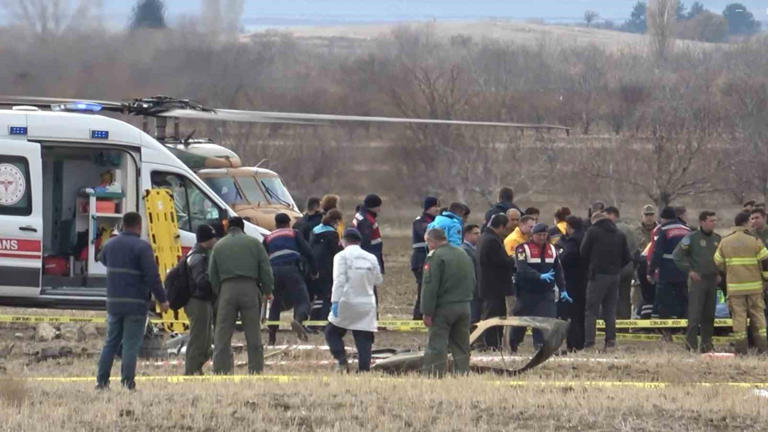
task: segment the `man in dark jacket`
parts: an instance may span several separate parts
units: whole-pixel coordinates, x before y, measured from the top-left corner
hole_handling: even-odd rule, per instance
[[[463,241],[461,248],[465,251],[472,261],[476,279],[477,281],[477,246],[481,233],[480,227],[474,224],[469,224],[464,226],[463,233]],[[473,324],[480,320],[482,305],[479,296],[478,287],[476,283],[472,302],[470,303],[471,309],[470,323]]]
[[[377,218],[381,210],[382,200],[377,194],[368,194],[365,198],[362,206],[359,207],[353,221],[353,226],[360,232],[362,237],[361,248],[377,257],[382,275],[385,273],[383,258],[383,242],[379,226],[377,222]]]
[[[196,245],[186,258],[191,295],[188,303],[184,306],[184,310],[190,322],[189,333],[189,340],[186,347],[185,370],[185,375],[202,375],[202,368],[212,355],[211,346],[213,342],[213,293],[208,274],[209,255],[218,238],[213,226],[203,224],[198,227],[196,234]]]
[[[515,281],[517,296],[513,316],[533,316],[555,318],[556,314],[556,302],[558,298],[572,301],[568,295],[561,265],[557,250],[548,240],[548,225],[540,223],[533,228],[531,240],[518,246],[515,251],[516,267]],[[514,327],[510,335],[510,348],[512,352],[516,352],[519,345],[522,341],[526,331],[526,327]],[[533,333],[534,346],[537,351],[544,343],[543,336],[540,330],[534,328]]]
[[[433,197],[426,197],[423,204],[424,209],[422,215],[415,219],[412,226],[412,245],[411,270],[416,279],[417,289],[417,295],[413,310],[413,320],[421,320],[420,303],[423,273],[423,268],[427,255],[427,246],[425,240],[425,235],[427,230],[427,226],[432,222],[440,211],[439,202],[437,198]]]
[[[512,294],[512,278],[515,267],[514,259],[507,254],[504,248],[503,240],[508,234],[508,217],[503,214],[495,214],[489,221],[488,228],[483,234],[478,244],[477,253],[478,275],[479,281],[478,288],[480,297],[482,301],[482,312],[481,316],[483,320],[495,317],[505,317],[507,313],[505,296]],[[500,350],[503,336],[503,328],[495,327],[485,331],[483,335],[485,346],[492,349]]]
[[[312,303],[310,316],[311,320],[326,320],[331,307],[331,299],[333,280],[333,260],[335,255],[343,249],[338,233],[338,227],[344,217],[338,209],[332,209],[323,216],[322,223],[314,228],[310,238],[310,247],[317,263],[318,273],[317,279],[309,280],[309,292]]]
[[[98,364],[97,389],[108,389],[112,363],[119,347],[122,343],[121,385],[130,390],[135,390],[135,373],[138,354],[146,327],[148,310],[152,293],[164,313],[170,308],[161,281],[153,252],[149,243],[141,239],[142,225],[141,216],[135,212],[128,212],[122,218],[123,230],[120,235],[107,241],[98,258],[107,268],[107,298],[106,303],[108,324],[107,335]]]
[[[587,288],[585,318],[585,339],[584,348],[590,348],[595,345],[596,329],[596,321],[601,308],[606,330],[605,349],[616,347],[616,329],[615,325],[619,283],[621,271],[631,260],[627,241],[623,233],[619,231],[615,224],[603,214],[598,214],[593,220],[593,224],[587,231],[580,249],[581,256],[587,268],[588,283]]]
[[[306,211],[302,219],[295,223],[293,228],[300,231],[306,241],[309,241],[312,230],[322,222],[323,214],[320,209],[320,199],[316,197],[310,197],[307,201]]]
[[[308,336],[302,322],[309,318],[310,309],[309,294],[301,268],[303,261],[308,264],[312,280],[318,278],[317,265],[312,251],[300,232],[290,228],[290,217],[283,213],[278,213],[275,217],[276,230],[265,237],[263,242],[272,267],[275,283],[275,298],[269,310],[269,321],[276,321],[280,320],[280,313],[294,308],[294,317],[291,323],[292,328],[302,342],[308,340]],[[269,345],[275,345],[276,339],[277,325],[269,325]]]
[[[563,268],[565,281],[569,295],[573,299],[572,303],[565,302],[561,303],[564,314],[563,318],[571,320],[567,338],[567,348],[572,351],[584,349],[585,311],[587,279],[587,269],[580,255],[580,247],[585,234],[582,220],[576,216],[567,216],[566,221],[566,234],[560,240],[559,245],[562,250],[560,254],[560,261]]]
[[[648,270],[648,274],[656,281],[655,303],[654,312],[661,318],[682,318],[686,316],[688,299],[687,286],[687,274],[676,266],[673,256],[673,252],[682,239],[692,231],[683,220],[678,218],[676,210],[670,207],[666,207],[661,212],[662,223],[655,240],[655,246]]]
[[[515,208],[522,216],[523,212],[514,202],[514,193],[512,189],[508,187],[504,187],[500,189],[498,197],[499,202],[497,203],[486,212],[484,225],[483,228],[483,233],[488,226],[491,217],[497,214],[505,214],[510,209]]]

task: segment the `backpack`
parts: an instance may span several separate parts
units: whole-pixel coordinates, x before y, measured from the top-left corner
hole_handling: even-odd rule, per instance
[[[177,311],[185,306],[191,297],[191,288],[189,280],[189,274],[187,262],[187,258],[185,255],[167,274],[164,283],[171,310]]]

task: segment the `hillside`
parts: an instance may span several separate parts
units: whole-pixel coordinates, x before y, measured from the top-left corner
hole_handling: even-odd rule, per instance
[[[409,23],[325,26],[312,27],[308,26],[287,27],[276,30],[281,33],[288,33],[298,38],[318,41],[325,40],[367,41],[390,34],[396,27],[404,25],[428,26],[440,37],[449,37],[457,35],[468,36],[476,40],[489,39],[514,42],[521,44],[533,44],[543,42],[556,43],[560,45],[575,45],[594,44],[609,49],[637,49],[646,47],[648,37],[644,35],[584,27],[493,19],[495,20],[413,22]],[[692,41],[677,41],[679,46],[703,48],[714,44]],[[274,32],[275,30],[265,30],[244,35],[243,40],[257,39]]]

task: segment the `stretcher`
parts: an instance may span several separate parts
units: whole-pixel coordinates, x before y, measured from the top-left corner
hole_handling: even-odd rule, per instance
[[[144,200],[146,209],[148,238],[153,249],[161,280],[165,281],[165,276],[182,259],[182,250],[175,207],[172,193],[166,189],[149,189],[145,191]],[[157,312],[162,316],[163,320],[176,321],[189,321],[183,309],[177,311],[169,310],[163,314],[158,308]],[[177,322],[163,323],[165,329],[172,332],[185,332],[188,328],[188,324]]]

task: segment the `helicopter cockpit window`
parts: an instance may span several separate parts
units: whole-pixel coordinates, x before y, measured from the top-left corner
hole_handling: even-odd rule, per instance
[[[292,208],[296,207],[296,206],[290,194],[283,184],[279,177],[264,177],[259,179],[260,182],[270,201],[277,204],[282,204]]]
[[[237,187],[233,178],[228,176],[224,177],[214,178],[204,178],[205,183],[220,197],[230,206],[247,203],[240,191]]]
[[[174,202],[177,214],[178,227],[184,231],[195,232],[200,224],[209,223],[221,220],[222,212],[220,208],[212,201],[190,180],[183,176],[171,173],[153,172],[151,177],[154,188],[168,188],[173,194]]]
[[[245,196],[248,202],[252,204],[266,204],[269,202],[266,198],[261,190],[258,185],[255,177],[251,176],[237,176],[237,181]]]

